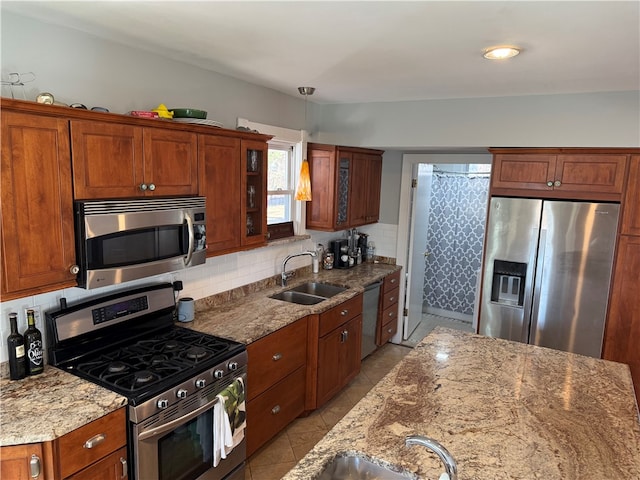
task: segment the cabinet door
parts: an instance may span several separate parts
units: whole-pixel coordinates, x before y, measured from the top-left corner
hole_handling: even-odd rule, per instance
[[[306,227],[310,229],[325,230],[334,230],[335,212],[336,163],[335,158],[335,148],[326,149],[314,148],[311,144],[308,149],[308,159],[310,168],[310,172],[312,195],[312,202],[306,202]]]
[[[616,155],[598,154],[591,155],[581,154],[573,155],[557,155],[554,183],[554,190],[559,193],[571,193],[572,198],[581,198],[589,200],[619,200],[624,184],[627,155],[623,154]],[[614,197],[603,196],[603,194],[610,194]]]
[[[1,447],[0,452],[0,478],[4,479],[19,480],[44,480],[53,479],[47,473],[44,467],[43,460],[43,448],[41,443],[31,444]]]
[[[605,359],[629,364],[636,393],[636,398],[640,399],[640,349],[638,345],[640,338],[640,302],[637,295],[640,290],[640,281],[638,277],[640,270],[640,237],[634,236],[621,235],[614,269],[609,312],[606,329],[603,357]]]
[[[553,189],[547,182],[554,182],[556,159],[556,155],[528,154],[495,154],[493,160],[491,183],[492,189],[507,189],[544,191]]]
[[[207,256],[217,255],[232,250],[239,249],[241,242],[241,180],[240,139],[222,137],[211,135],[199,135],[198,143],[199,167],[200,171],[199,194],[206,197],[207,231]]]
[[[360,372],[361,362],[362,340],[362,315],[359,315],[352,319],[345,325],[344,329],[347,333],[345,342],[344,342],[340,360],[342,365],[341,378],[342,385],[345,386]]]
[[[359,153],[354,153],[352,157],[350,170],[349,209],[349,227],[364,225],[367,221],[367,214],[369,198],[368,191],[369,160],[368,155]]]
[[[268,151],[267,144],[263,142],[247,140],[241,140],[241,161],[243,177],[241,191],[241,242],[243,246],[256,246],[266,243],[267,224],[266,197],[268,162],[267,164]],[[250,197],[254,197],[254,203],[249,202]]]
[[[382,171],[382,155],[369,155],[367,183],[367,200],[365,214],[365,219],[366,223],[375,223],[379,221],[380,202]]]
[[[637,235],[640,236],[640,155],[632,155],[630,160],[629,171],[627,182],[627,186],[623,202],[623,216],[621,234]]]
[[[67,478],[66,480],[122,480],[128,478],[127,467],[127,451],[125,447],[111,454],[81,471]]]
[[[75,285],[76,279],[69,269],[75,264],[73,205],[68,122],[61,119],[2,111],[1,201],[2,223],[2,296],[3,300]]]
[[[143,153],[142,128],[129,125],[122,125],[92,121],[72,120],[71,125],[71,134],[73,165],[74,195],[75,199],[125,198],[142,195],[141,185],[145,184],[143,168]]]
[[[144,128],[143,133],[144,157],[144,182],[148,186],[147,195],[171,196],[184,195],[198,195],[197,141],[197,137],[194,133],[156,128]]]
[[[334,201],[335,207],[335,214],[334,223],[335,229],[342,229],[349,228],[351,224],[350,213],[350,201],[353,196],[350,191],[352,183],[353,169],[352,171],[353,159],[353,154],[350,152],[339,151],[337,164],[336,177],[335,197]]]

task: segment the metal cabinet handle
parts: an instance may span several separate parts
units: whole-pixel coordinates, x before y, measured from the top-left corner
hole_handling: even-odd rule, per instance
[[[392,328],[390,328],[386,331],[389,333],[392,333]]]
[[[36,455],[32,454],[30,461],[30,470],[31,478],[35,479],[39,478],[41,470],[40,458]]]
[[[548,187],[553,187],[553,185],[554,185],[552,181],[548,181],[547,184]]]
[[[152,183],[148,185],[150,186],[148,187],[150,191],[154,191],[156,188],[155,184]]]
[[[106,439],[106,434],[101,433],[94,436],[87,440],[84,444],[84,448],[90,449],[95,447],[103,443]]]
[[[121,456],[120,461],[122,467],[122,471],[121,478],[127,478],[128,475],[127,460]]]
[[[348,313],[348,309],[344,309],[346,310],[342,310],[340,314],[343,316],[346,316]]]
[[[391,285],[392,284],[396,283],[397,279],[395,278],[394,278],[390,280]]]
[[[281,408],[278,404],[271,409],[271,413],[274,414],[274,415],[279,413],[281,409]]]
[[[348,339],[348,332],[349,331],[345,330],[341,332],[340,341],[342,343],[346,343]]]
[[[388,317],[394,317],[394,313],[393,311],[388,313]]]
[[[139,187],[141,191],[146,191],[148,187],[146,184],[142,183]]]
[[[273,355],[272,358],[273,361],[277,361],[281,359],[282,358],[282,354],[281,353],[277,353]]]
[[[79,273],[80,269],[78,265],[72,265],[69,270],[71,274],[75,275]]]
[[[560,187],[562,184],[560,180],[556,180],[554,183],[555,188],[556,187]]]
[[[389,296],[389,302],[394,302],[395,298],[396,297],[391,296],[390,298]]]

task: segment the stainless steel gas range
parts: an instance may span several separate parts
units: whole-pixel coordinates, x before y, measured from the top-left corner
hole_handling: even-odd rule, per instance
[[[50,364],[125,396],[128,400],[128,435],[129,477],[138,480],[243,480],[246,454],[245,439],[238,443],[224,459],[215,458],[214,447],[217,443],[214,425],[214,411],[221,392],[239,379],[242,386],[246,385],[247,350],[243,344],[186,329],[174,324],[175,302],[173,285],[167,283],[125,291],[47,313],[48,351]]]

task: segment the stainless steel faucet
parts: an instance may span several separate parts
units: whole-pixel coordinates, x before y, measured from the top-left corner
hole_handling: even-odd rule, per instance
[[[281,285],[286,287],[287,283],[287,280],[295,275],[295,272],[291,272],[287,273],[286,270],[286,265],[288,261],[292,258],[306,255],[311,256],[313,260],[318,257],[315,251],[305,251],[297,254],[287,255],[284,259],[282,264]]]
[[[444,465],[446,474],[447,474],[450,480],[457,480],[457,465],[453,457],[444,446],[434,439],[428,437],[417,435],[413,435],[406,437],[405,442],[407,446],[416,445],[421,445],[434,452],[441,460]]]

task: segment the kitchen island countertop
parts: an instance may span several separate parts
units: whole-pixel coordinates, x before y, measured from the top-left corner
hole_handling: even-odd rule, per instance
[[[42,374],[15,381],[4,379],[0,380],[0,446],[4,446],[51,441],[120,408],[128,403],[126,398],[78,377],[53,367],[47,366]]]
[[[414,433],[439,440],[457,460],[459,480],[541,479],[548,480],[620,479],[635,480],[640,479],[640,422],[629,370],[626,365],[538,347],[446,329],[438,328],[428,336],[354,407],[282,480],[314,480],[336,453],[355,452],[381,463],[387,462],[396,468],[416,473],[422,479],[437,479],[444,470],[438,458],[423,447],[404,447],[404,438]]]

